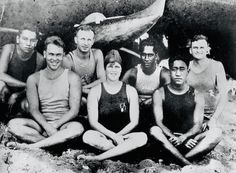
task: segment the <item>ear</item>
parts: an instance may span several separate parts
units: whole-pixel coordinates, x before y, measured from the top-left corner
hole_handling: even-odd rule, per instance
[[[46,58],[46,51],[44,49],[43,53],[43,57]]]
[[[207,54],[210,55],[210,53],[211,47],[208,46],[207,50]]]
[[[77,45],[78,41],[77,43],[77,37],[75,35],[74,40],[74,41]]]
[[[93,38],[92,45],[92,47],[95,41],[95,38]]]
[[[18,34],[16,37],[16,43],[19,44],[19,42],[20,36]]]
[[[189,51],[189,52],[192,56],[192,50],[190,46]]]

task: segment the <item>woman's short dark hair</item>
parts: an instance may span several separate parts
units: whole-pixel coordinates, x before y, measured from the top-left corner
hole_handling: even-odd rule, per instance
[[[105,57],[104,62],[104,66],[105,68],[108,63],[113,63],[117,62],[118,63],[122,66],[122,59],[118,51],[118,50],[113,49],[109,51]]]

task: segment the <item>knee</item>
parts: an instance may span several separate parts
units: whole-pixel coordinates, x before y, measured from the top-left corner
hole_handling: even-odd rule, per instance
[[[135,137],[135,142],[133,143],[135,143],[137,147],[141,147],[145,145],[146,145],[146,144],[148,140],[148,139],[147,135],[143,132],[140,132],[136,134]]]
[[[213,138],[213,136],[218,139],[220,140],[222,137],[222,129],[215,127],[214,128],[210,128],[209,132],[209,136],[210,134]]]
[[[91,140],[92,142],[95,136],[95,131],[93,130],[89,130],[85,132],[82,138],[83,142],[87,144],[90,144],[91,142]]]
[[[154,126],[150,128],[150,134],[153,136],[158,136],[163,133],[161,129],[157,126]]]
[[[7,127],[8,125],[9,131],[10,132],[12,133],[15,134],[19,131],[20,127],[24,125],[25,123],[23,119],[19,118],[16,118],[12,119],[9,121]]]
[[[83,133],[84,129],[84,127],[82,126],[83,125],[77,122],[71,122],[70,127],[72,136],[71,134],[71,137],[72,139],[79,136]]]

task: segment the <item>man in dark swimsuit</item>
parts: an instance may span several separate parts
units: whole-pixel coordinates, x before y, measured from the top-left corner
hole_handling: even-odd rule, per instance
[[[39,70],[43,67],[44,63],[44,59],[42,55],[38,53],[35,49],[38,39],[38,32],[36,27],[29,24],[24,24],[16,37],[16,44],[8,44],[3,47],[0,59],[0,99],[1,105],[8,104],[11,109],[13,105],[17,105],[17,107],[22,107],[24,110],[27,104],[25,97],[25,93],[26,81],[29,75]],[[8,112],[8,114],[12,114],[14,112]]]
[[[214,128],[204,132],[201,131],[202,121],[203,123],[204,107],[204,100],[203,96],[199,94],[195,95],[194,89],[189,86],[186,82],[188,64],[189,62],[183,57],[178,55],[169,59],[169,64],[170,66],[171,80],[170,84],[166,85],[158,90],[154,91],[153,99],[154,113],[157,125],[152,127],[150,131],[151,135],[157,140],[161,142],[165,149],[166,149],[171,153],[184,165],[190,164],[192,163],[188,160],[203,154],[209,151],[215,147],[220,141],[222,133],[220,129]]]

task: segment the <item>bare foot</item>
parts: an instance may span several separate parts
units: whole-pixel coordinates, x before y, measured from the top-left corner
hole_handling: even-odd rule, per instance
[[[78,155],[77,158],[77,160],[83,159],[86,160],[100,160],[96,157],[98,156],[89,156],[88,154],[88,156],[81,154],[83,155]]]
[[[31,144],[22,143],[14,142],[9,142],[6,144],[6,148],[7,147],[11,149],[16,149],[14,150],[19,149],[35,149],[33,150],[38,149],[40,148],[36,148],[32,146],[31,145]]]

